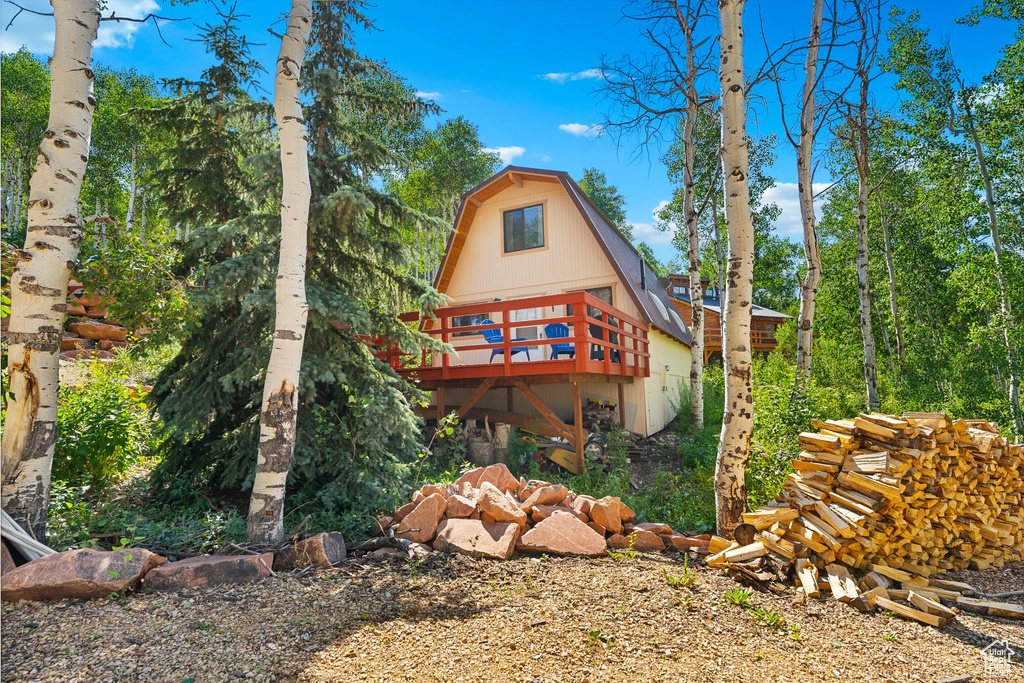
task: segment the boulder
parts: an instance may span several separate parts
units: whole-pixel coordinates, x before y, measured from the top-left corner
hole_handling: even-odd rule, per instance
[[[520,481],[519,497],[521,501],[525,501],[538,489],[551,485],[551,482],[539,480],[531,480],[527,481],[521,478]]]
[[[674,532],[671,534],[664,534],[660,536],[666,545],[672,547],[681,552],[693,549],[697,550],[708,548],[710,541],[696,538],[688,537],[678,532]]]
[[[383,535],[390,526],[396,522],[395,517],[387,515],[383,515],[375,520],[373,528],[373,535]]]
[[[79,305],[87,307],[92,306],[96,306],[102,303],[103,299],[101,294],[90,293],[83,290],[77,291],[69,297],[69,301]]]
[[[636,513],[621,501],[620,499],[616,498],[619,506],[619,515],[622,522],[633,522],[636,518]]]
[[[666,547],[664,541],[656,534],[643,528],[635,527],[629,535],[636,537],[632,548],[637,551],[654,552],[664,551]]]
[[[424,484],[418,492],[425,498],[435,493],[442,495],[443,497],[447,497],[447,493],[445,487],[432,484]]]
[[[87,306],[85,316],[92,318],[106,318],[108,314],[108,310],[104,307],[94,306]]]
[[[53,600],[67,598],[101,598],[136,587],[141,579],[155,567],[164,563],[166,559],[145,549],[129,549],[110,551],[80,549],[45,556],[5,572],[0,579],[0,595],[3,601],[34,600]]]
[[[410,502],[400,507],[395,511],[394,520],[399,522],[416,508],[417,503]]]
[[[96,345],[99,349],[106,350],[112,350],[116,348],[122,348],[127,347],[127,342],[121,341],[122,342],[109,340],[103,339],[105,340],[97,340]]]
[[[519,489],[519,482],[511,473],[506,465],[502,463],[497,463],[484,468],[479,479],[479,483],[475,486],[480,487],[485,483],[491,483],[502,492],[515,491]]]
[[[565,498],[568,490],[564,485],[557,484],[536,488],[527,500],[520,504],[520,509],[529,514],[536,505],[552,505],[561,501]]]
[[[415,491],[411,497],[411,503],[417,504],[423,501],[426,497],[426,495],[419,491]]]
[[[520,537],[517,547],[524,550],[559,555],[572,555],[590,557],[596,557],[606,554],[606,544],[604,538],[571,514],[560,513],[554,514],[541,522]]]
[[[590,522],[586,515],[572,509],[553,505],[537,505],[532,508],[531,517],[534,522],[539,522],[549,517],[554,514],[569,514],[574,516],[581,521],[585,523]]]
[[[311,566],[318,568],[328,568],[346,560],[346,545],[343,536],[340,532],[324,532],[296,542],[293,547],[284,550],[275,556],[273,565],[274,571],[286,571],[296,568]]]
[[[621,534],[613,534],[612,536],[608,537],[607,542],[608,547],[612,549],[628,549],[630,546],[630,539]]]
[[[492,520],[499,522],[512,522],[517,524],[525,531],[528,521],[527,514],[520,509],[496,486],[490,482],[483,482],[476,500],[476,504],[485,515],[489,515]],[[482,517],[485,521],[488,517]]]
[[[458,489],[458,493],[466,498],[475,499],[476,495],[476,489],[471,483],[467,481],[456,487]]]
[[[68,329],[76,335],[83,338],[97,340],[105,339],[115,341],[125,341],[127,336],[127,331],[125,328],[104,323],[94,322],[78,322],[68,325]]]
[[[456,494],[448,498],[446,507],[445,516],[449,518],[468,518],[476,508],[475,501],[464,496]]]
[[[396,532],[396,536],[413,542],[428,543],[433,539],[438,523],[443,516],[447,505],[445,498],[440,493],[434,493],[422,500],[413,511],[403,518]]]
[[[591,520],[599,524],[615,534],[621,534],[623,530],[621,514],[621,502],[618,497],[607,496],[591,504],[589,512],[587,513]]]
[[[464,485],[468,484],[471,488],[478,488],[484,468],[474,468],[463,473],[454,483],[462,492]]]
[[[67,315],[72,316],[86,316],[86,308],[82,305],[74,303],[69,303],[67,306]]]
[[[586,495],[577,495],[572,503],[572,507],[576,510],[588,515],[589,514],[592,504],[597,501],[592,496]]]
[[[149,572],[143,580],[143,586],[147,589],[163,591],[175,591],[185,588],[194,588],[246,582],[269,577],[274,560],[273,552],[260,555],[243,555],[227,556],[205,555],[165,564]]]
[[[433,544],[434,549],[439,551],[492,559],[507,560],[513,555],[521,527],[515,523],[505,522],[488,523],[470,519],[444,519],[438,527],[437,534]]]
[[[598,533],[604,537],[607,532],[607,530],[601,525],[591,521],[592,522],[588,522],[588,526]]]
[[[68,337],[61,340],[60,347],[60,351],[84,350],[89,348],[90,342],[84,339],[75,337]]]

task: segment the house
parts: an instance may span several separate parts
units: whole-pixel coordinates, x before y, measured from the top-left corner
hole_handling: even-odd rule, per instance
[[[464,194],[434,285],[452,301],[436,312],[437,320],[420,320],[422,330],[449,343],[457,352],[404,360],[394,351],[386,354],[395,369],[434,394],[429,412],[440,418],[454,410],[462,417],[516,425],[549,436],[562,436],[573,446],[586,442],[580,411],[590,398],[616,403],[620,425],[645,436],[660,430],[674,417],[673,406],[689,372],[691,335],[653,271],[626,239],[621,236],[565,172],[509,166]]]
[[[702,278],[704,317],[704,354],[705,362],[722,362],[722,304],[718,288],[712,285],[709,278]],[[792,318],[791,316],[753,304],[751,314],[751,346],[753,352],[766,355],[777,347],[776,332],[779,325]],[[690,321],[692,317],[689,274],[671,274],[659,281],[669,295],[676,310],[684,321]]]

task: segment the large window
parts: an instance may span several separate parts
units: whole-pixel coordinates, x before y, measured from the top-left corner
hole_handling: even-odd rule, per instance
[[[476,326],[483,325],[485,320],[488,319],[488,314],[476,314],[464,316],[453,316],[451,319],[451,326],[454,328]],[[467,336],[482,335],[482,331],[467,331],[463,332],[453,332],[452,337],[462,337]]]
[[[612,296],[612,287],[600,287],[583,290],[610,305],[613,305]],[[597,317],[601,314],[600,310],[588,305],[588,315],[592,317]],[[573,316],[573,307],[571,303],[566,306],[566,316]]]
[[[537,248],[544,246],[544,232],[543,209],[542,204],[508,211],[503,213],[504,252],[508,253]]]

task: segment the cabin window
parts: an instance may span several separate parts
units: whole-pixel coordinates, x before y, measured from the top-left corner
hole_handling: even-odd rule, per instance
[[[508,253],[537,248],[544,246],[544,235],[543,204],[503,212],[504,242],[504,252]]]
[[[483,325],[485,320],[488,318],[488,314],[483,313],[479,314],[462,316],[455,316],[451,318],[451,325],[453,328]],[[452,332],[452,337],[463,337],[467,336],[482,335],[481,331]]]
[[[777,328],[777,325],[773,323],[767,323],[763,326],[765,330],[771,332],[775,332]]]

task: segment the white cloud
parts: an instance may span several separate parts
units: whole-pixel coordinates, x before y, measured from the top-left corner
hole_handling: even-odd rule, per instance
[[[518,146],[505,146],[507,147],[489,148],[484,148],[483,152],[498,154],[503,165],[510,165],[513,160],[521,156],[526,152],[525,148]]]
[[[604,127],[599,124],[593,124],[589,125],[577,123],[572,123],[568,124],[561,124],[558,126],[560,130],[567,132],[575,136],[596,137],[600,137],[604,132]]]
[[[650,245],[670,245],[674,231],[671,227],[667,230],[660,230],[656,227],[659,221],[658,216],[661,210],[667,206],[669,202],[663,199],[651,212],[653,221],[649,223],[632,223],[632,233],[634,243],[644,242]]]
[[[22,12],[10,28],[5,30],[0,38],[0,48],[4,52],[14,52],[24,46],[33,54],[52,55],[54,36],[54,19],[50,16],[43,16]],[[132,47],[138,31],[150,23],[104,21],[100,23],[94,48],[98,49],[107,48]],[[117,16],[141,19],[161,8],[154,0],[108,0],[103,11],[103,17],[111,16],[111,11]],[[40,0],[31,0],[25,3],[25,7],[42,12],[52,12],[50,5]],[[7,16],[11,16],[9,7],[5,6],[4,11]],[[5,26],[9,19],[5,17]]]
[[[457,91],[460,93],[466,94],[470,94],[474,93],[474,91],[469,89],[461,89]]]
[[[774,187],[767,189],[762,198],[762,206],[774,203],[778,205],[781,212],[779,217],[774,224],[775,233],[780,236],[798,241],[802,240],[803,232],[800,211],[798,188],[797,183],[776,183]],[[825,202],[825,195],[814,201],[816,217],[820,219],[822,208]],[[832,183],[813,183],[813,192],[817,193],[828,187]]]
[[[414,94],[418,98],[426,100],[441,100],[443,97],[441,93],[436,91],[419,91]]]
[[[603,79],[604,75],[603,70],[596,68],[592,68],[583,71],[575,72],[550,73],[541,75],[537,77],[556,83],[563,84],[569,81],[575,81],[589,79]]]

